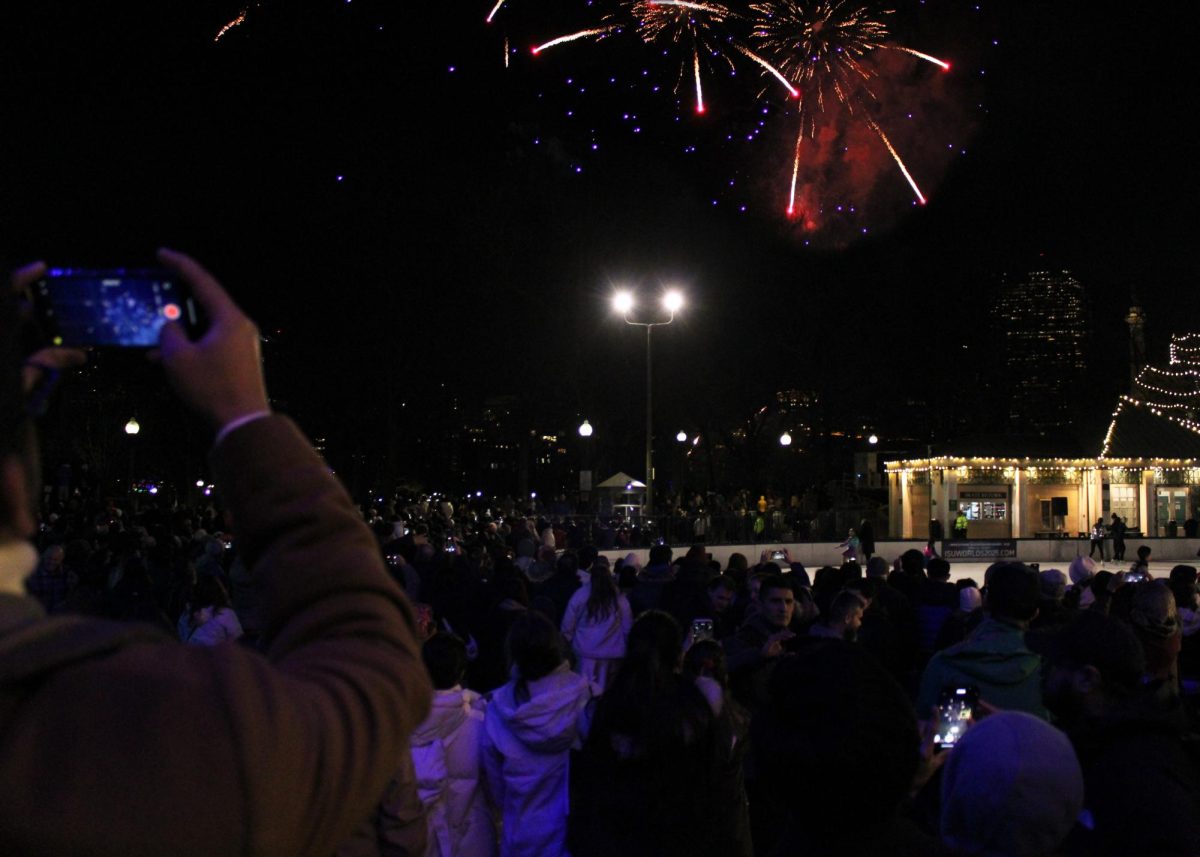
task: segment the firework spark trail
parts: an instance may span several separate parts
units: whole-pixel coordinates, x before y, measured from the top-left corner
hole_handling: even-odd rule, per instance
[[[800,149],[803,138],[803,131],[797,137],[794,155],[793,172],[792,176],[787,214],[789,217],[795,214],[795,200],[797,185],[800,160]]]
[[[908,47],[888,45],[887,48],[904,52],[917,57],[940,67],[946,71],[950,71],[950,64],[937,58]]]
[[[925,205],[927,201],[896,150],[880,126],[868,116],[864,116],[865,121],[876,133],[889,151],[903,175],[910,185],[921,205]]]
[[[486,18],[486,23],[491,23],[493,19],[505,2],[507,0],[497,0],[497,1]]]
[[[737,17],[726,7],[715,3],[695,2],[691,0],[634,0],[627,4],[629,17],[636,21],[639,35],[646,44],[667,40],[676,47],[691,47],[691,70],[695,83],[697,113],[705,113],[702,78],[701,55],[708,57],[719,57],[733,67],[733,63],[727,54],[727,38],[722,28],[731,17]],[[680,65],[676,92],[683,81],[688,66],[685,53]]]
[[[246,19],[248,9],[243,9],[239,15],[224,25],[217,33],[213,40],[214,43],[219,41],[227,32],[243,23]]]
[[[775,77],[788,91],[792,98],[798,98],[801,94],[784,75],[767,61],[748,49],[740,45],[736,45],[737,49],[746,56]]]
[[[593,36],[599,36],[607,34],[612,28],[610,27],[600,27],[581,31],[558,37],[547,42],[532,48],[532,53],[536,55],[547,49],[558,45]]]
[[[723,16],[727,15],[729,11],[721,7],[702,3],[692,2],[688,2],[688,0],[646,0],[646,5],[653,6],[676,7],[698,11],[702,11]]]

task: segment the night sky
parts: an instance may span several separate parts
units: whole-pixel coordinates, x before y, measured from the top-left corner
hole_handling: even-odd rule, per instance
[[[1135,290],[1148,311],[1151,358],[1162,361],[1170,332],[1197,329],[1196,150],[1190,125],[1196,5],[1163,3],[1116,18],[1092,2],[904,2],[889,20],[897,41],[952,62],[950,73],[893,53],[879,67],[877,116],[930,198],[922,208],[866,126],[849,122],[813,160],[809,227],[784,215],[794,123],[784,99],[743,59],[734,78],[714,66],[703,117],[693,113],[690,77],[674,92],[681,56],[642,46],[631,34],[565,45],[532,59],[528,46],[597,19],[599,2],[509,0],[492,25],[483,23],[491,2],[263,2],[216,43],[213,36],[244,7],[223,3],[27,3],[4,12],[0,73],[7,124],[2,142],[3,258],[100,265],[147,262],[158,244],[179,247],[206,262],[272,337],[273,387],[307,426],[337,443],[374,446],[384,428],[376,403],[388,395],[403,401],[410,434],[455,399],[468,412],[489,394],[516,394],[533,420],[562,428],[587,415],[600,432],[630,441],[613,462],[636,469],[642,417],[643,340],[608,312],[613,285],[682,286],[690,306],[655,342],[661,430],[745,415],[786,386],[817,390],[839,420],[895,427],[913,400],[937,409],[964,379],[961,361],[985,361],[986,310],[996,274],[1043,264],[1069,268],[1087,287],[1094,322],[1092,385],[1101,409],[1108,409],[1126,376],[1123,314]],[[504,68],[504,37],[515,51]]]

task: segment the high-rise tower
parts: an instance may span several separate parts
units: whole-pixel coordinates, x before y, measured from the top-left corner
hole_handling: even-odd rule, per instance
[[[1007,419],[1012,430],[1024,433],[1051,435],[1068,433],[1074,422],[1074,405],[1079,396],[1084,373],[1087,326],[1084,287],[1068,271],[1043,269],[1004,277],[994,311],[995,320],[1002,339],[1004,386],[1008,390]]]

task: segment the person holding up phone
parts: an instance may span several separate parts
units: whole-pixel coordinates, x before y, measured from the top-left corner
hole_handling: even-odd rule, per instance
[[[0,758],[0,853],[30,855],[100,853],[129,855],[330,854],[373,812],[408,745],[408,736],[429,710],[430,685],[418,653],[411,606],[386,571],[375,541],[346,493],[291,421],[270,411],[261,368],[258,330],[211,275],[186,255],[163,250],[158,260],[190,285],[211,324],[195,341],[175,322],[164,326],[156,355],[178,397],[215,436],[210,459],[235,521],[239,550],[262,583],[262,653],[230,643],[207,647],[181,645],[154,628],[65,615],[48,616],[22,587],[37,558],[27,540],[34,531],[38,467],[30,404],[22,388],[16,312],[11,294],[0,300],[0,735],[6,749]],[[38,352],[26,367],[26,381],[79,359],[77,352]],[[45,271],[38,265],[20,272],[15,285],[23,289]]]

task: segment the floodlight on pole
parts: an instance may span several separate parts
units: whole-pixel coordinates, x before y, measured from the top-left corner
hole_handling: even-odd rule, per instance
[[[664,293],[662,300],[663,307],[672,315],[680,310],[684,304],[684,298],[682,293],[677,289],[671,289]]]
[[[626,290],[620,290],[613,295],[612,304],[613,309],[620,314],[625,322],[633,326],[644,327],[646,331],[646,427],[645,450],[645,481],[646,485],[645,504],[648,515],[653,512],[653,428],[652,405],[652,331],[654,327],[667,325],[673,322],[676,314],[684,305],[685,301],[681,290],[672,288],[667,290],[662,296],[662,306],[668,314],[667,320],[655,321],[634,321],[629,315],[636,303],[633,293]]]

